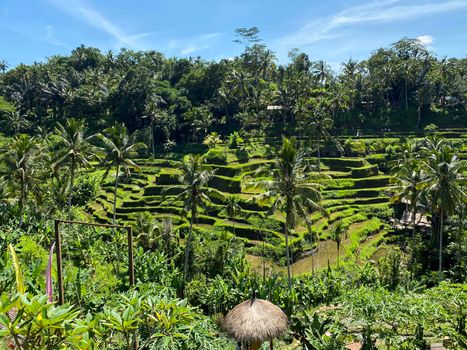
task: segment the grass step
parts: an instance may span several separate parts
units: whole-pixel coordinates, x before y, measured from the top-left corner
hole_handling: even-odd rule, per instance
[[[382,195],[388,189],[385,187],[378,188],[373,188],[355,189],[335,190],[331,190],[323,191],[322,194],[325,199],[356,198],[367,198],[378,197]]]

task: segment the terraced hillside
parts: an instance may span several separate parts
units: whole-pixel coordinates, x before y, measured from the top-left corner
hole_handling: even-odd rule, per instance
[[[292,233],[291,244],[296,271],[307,271],[311,269],[311,253],[315,251],[314,259],[316,266],[325,266],[329,260],[332,264],[337,256],[336,245],[330,238],[334,223],[341,221],[346,233],[340,253],[342,258],[351,258],[361,262],[370,259],[381,246],[391,231],[387,220],[393,215],[389,205],[388,189],[391,178],[385,173],[388,156],[385,145],[366,156],[328,157],[321,158],[321,169],[326,178],[321,180],[323,200],[322,204],[329,213],[329,217],[317,212],[312,214],[312,229],[319,238],[320,242],[314,242],[304,223],[299,224]],[[268,216],[269,206],[255,201],[255,197],[261,190],[249,185],[257,168],[272,166],[274,142],[269,148],[260,143],[253,143],[240,149],[232,149],[221,147],[209,151],[206,156],[209,165],[216,173],[208,185],[223,195],[213,196],[211,204],[201,210],[194,228],[199,232],[225,230],[245,240],[250,260],[255,263],[262,254],[274,261],[284,262],[284,239],[283,230],[285,219],[283,213],[278,212]],[[159,219],[169,218],[175,227],[183,233],[188,227],[188,220],[183,209],[183,203],[177,200],[177,196],[182,190],[179,180],[182,153],[158,159],[136,159],[141,171],[134,172],[130,180],[120,185],[117,203],[117,218],[120,222],[134,223],[139,214],[147,211]],[[112,219],[113,183],[109,181],[95,203],[88,205],[86,209],[100,222],[108,222]],[[234,195],[238,197],[242,210],[233,220],[227,216],[224,204],[226,198]],[[310,163],[317,163],[317,158],[310,158]],[[310,179],[316,174],[310,173]],[[364,142],[372,143],[371,139]],[[221,157],[211,157],[216,154]]]

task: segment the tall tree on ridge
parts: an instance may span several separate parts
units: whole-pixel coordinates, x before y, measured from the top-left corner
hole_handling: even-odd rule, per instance
[[[130,159],[136,157],[139,149],[145,148],[144,143],[133,143],[125,125],[115,122],[113,126],[107,128],[101,133],[96,136],[101,140],[105,147],[105,155],[102,162],[106,169],[106,171],[103,178],[105,179],[113,166],[115,169],[114,195],[113,206],[113,224],[116,224],[116,218],[117,196],[119,176],[120,169],[123,168],[126,174],[130,176],[131,168],[139,171],[139,166]]]
[[[290,253],[289,240],[290,232],[296,225],[300,217],[310,226],[311,222],[308,214],[314,210],[325,211],[320,205],[321,195],[319,191],[319,184],[308,183],[307,171],[308,165],[306,161],[306,152],[297,149],[297,143],[295,138],[288,139],[284,136],[282,147],[276,154],[275,162],[272,171],[272,180],[257,181],[256,186],[265,187],[266,191],[260,195],[256,196],[255,200],[263,201],[274,200],[271,208],[271,212],[281,209],[285,211],[286,218],[285,227],[285,237],[287,268],[287,273],[289,288],[291,288],[291,278]],[[267,172],[271,173],[270,169],[263,168],[258,170],[258,174]]]
[[[96,154],[97,149],[90,144],[90,140],[96,135],[85,136],[85,125],[83,120],[78,120],[70,117],[62,126],[59,122],[55,130],[60,137],[61,149],[58,156],[54,161],[55,167],[59,167],[66,163],[69,163],[69,169],[70,173],[69,180],[68,209],[68,219],[71,220],[71,215],[72,199],[74,188],[75,171],[81,167],[90,168],[91,166],[90,161],[98,156]]]

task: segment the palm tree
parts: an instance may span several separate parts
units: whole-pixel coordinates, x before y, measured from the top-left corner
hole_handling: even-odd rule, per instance
[[[39,178],[38,169],[40,168],[37,163],[41,151],[41,147],[34,137],[22,134],[13,138],[11,142],[3,147],[1,159],[4,165],[0,173],[4,178],[8,185],[14,192],[18,192],[18,204],[20,221],[18,226],[22,226],[25,203],[31,190],[34,191],[38,190]]]
[[[26,119],[27,115],[18,110],[16,111],[12,111],[4,113],[1,123],[2,127],[10,131],[14,135],[22,132],[26,130],[31,127],[31,123]]]
[[[325,141],[330,139],[334,141],[339,149],[341,147],[338,141],[331,135],[330,131],[333,125],[333,120],[326,112],[324,106],[319,105],[315,108],[313,116],[308,125],[308,128],[310,132],[310,136],[317,142],[318,170],[319,173],[321,173],[320,161],[321,155],[321,141]]]
[[[141,118],[145,118],[149,120],[151,129],[151,137],[152,157],[155,158],[155,126],[158,120],[161,119],[161,116],[164,112],[160,108],[161,104],[165,104],[165,102],[161,96],[153,94],[149,99],[145,106],[145,115]]]
[[[0,72],[1,70],[3,74],[5,73],[9,66],[7,61],[5,60],[1,60],[0,63]]]
[[[207,194],[209,190],[207,187],[208,182],[214,174],[204,166],[204,159],[198,155],[189,155],[183,159],[181,170],[182,172],[178,180],[185,186],[183,191],[176,198],[184,201],[184,209],[186,213],[191,212],[190,225],[188,239],[186,243],[185,253],[184,274],[184,283],[182,293],[188,276],[189,255],[190,254],[193,236],[193,223],[197,216],[197,208],[207,202],[209,202],[209,198]]]
[[[132,141],[124,124],[116,123],[112,126],[107,128],[97,136],[103,143],[106,149],[106,153],[102,163],[107,168],[103,178],[106,178],[111,168],[115,167],[114,197],[113,204],[113,224],[115,224],[116,220],[117,193],[120,168],[123,168],[125,173],[129,176],[131,173],[131,167],[139,171],[139,166],[130,159],[137,156],[137,151],[146,147],[142,142],[135,143]]]
[[[239,204],[239,197],[235,195],[230,195],[232,196],[227,197],[225,204],[225,210],[233,225],[233,233],[235,236],[235,218],[238,213],[241,212],[242,208]]]
[[[287,272],[289,288],[291,288],[290,254],[289,241],[290,230],[295,227],[299,217],[305,220],[308,226],[312,226],[308,213],[314,210],[325,211],[319,204],[321,197],[318,184],[309,183],[307,178],[306,171],[308,166],[306,160],[306,153],[302,150],[297,150],[295,137],[290,139],[284,137],[281,149],[277,152],[273,169],[272,168],[272,180],[257,181],[256,186],[266,187],[266,192],[253,198],[259,200],[272,199],[273,203],[271,207],[271,212],[281,209],[285,210],[286,217],[285,226],[285,238],[286,252]],[[258,172],[266,172],[271,173],[269,169],[258,169]]]
[[[0,208],[1,210],[1,206],[7,203],[8,196],[7,191],[7,181],[2,177],[0,177]]]
[[[331,238],[336,242],[337,248],[337,267],[339,268],[340,248],[342,237],[342,236],[345,232],[342,221],[338,221],[334,226],[332,231],[331,234]]]
[[[85,125],[83,120],[77,120],[73,118],[69,118],[64,125],[57,123],[56,132],[60,136],[61,150],[58,156],[54,161],[54,166],[59,167],[66,163],[69,163],[69,183],[68,206],[68,219],[71,220],[71,211],[74,181],[76,171],[79,167],[83,167],[87,168],[91,167],[90,160],[96,156],[96,149],[89,142],[95,135],[85,137]]]
[[[323,85],[331,78],[332,74],[330,67],[323,61],[321,60],[316,62],[315,62],[312,67],[312,74],[315,79],[322,85]]]
[[[440,220],[439,235],[439,272],[442,273],[442,258],[443,240],[444,218],[455,211],[458,205],[465,205],[466,195],[462,190],[460,181],[463,171],[467,170],[465,161],[459,161],[457,155],[453,154],[452,149],[449,145],[445,144],[438,150],[432,152],[424,162],[427,170],[427,176],[425,181],[427,185],[426,190],[431,202],[432,207],[439,216]]]
[[[406,200],[410,207],[412,215],[412,240],[415,239],[416,229],[416,219],[417,207],[424,193],[423,189],[425,178],[425,174],[424,170],[420,168],[418,163],[411,161],[407,163],[405,167],[401,167],[394,175],[394,180],[396,183],[394,187],[395,193],[391,200],[399,202],[402,200]]]

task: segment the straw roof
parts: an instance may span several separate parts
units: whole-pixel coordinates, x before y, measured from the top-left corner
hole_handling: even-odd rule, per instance
[[[288,327],[288,322],[287,317],[280,308],[268,301],[261,299],[253,298],[253,299],[245,301],[233,308],[225,317],[222,323],[222,329],[229,335],[239,342],[249,342],[247,343],[263,342],[266,340],[274,338],[286,331]]]

